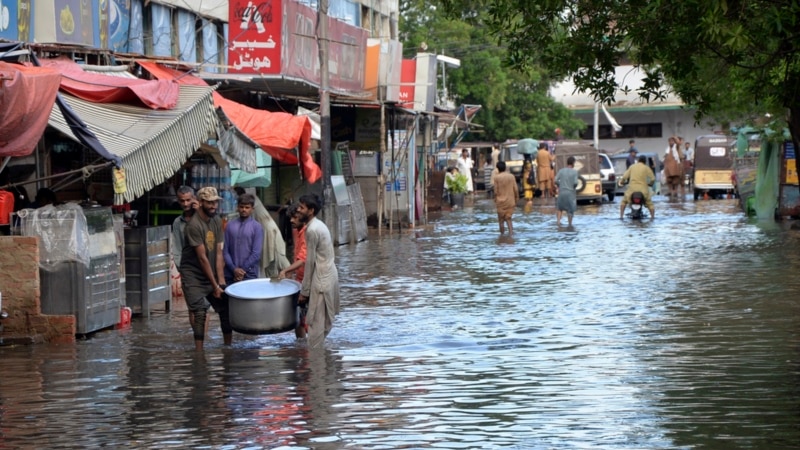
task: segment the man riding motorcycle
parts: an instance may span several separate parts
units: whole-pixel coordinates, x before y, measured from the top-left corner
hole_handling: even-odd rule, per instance
[[[647,159],[645,155],[640,155],[637,160],[637,163],[630,166],[619,181],[620,187],[627,182],[628,186],[620,206],[620,219],[623,219],[626,206],[631,200],[631,195],[635,192],[641,192],[644,196],[646,206],[650,212],[651,218],[654,218],[654,208],[649,187],[655,183],[655,176],[652,170],[647,164]]]

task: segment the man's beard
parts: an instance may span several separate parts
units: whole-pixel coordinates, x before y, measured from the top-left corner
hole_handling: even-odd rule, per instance
[[[209,208],[208,208],[204,206],[202,208],[205,215],[211,218],[213,218],[216,214],[216,208],[214,208],[212,207],[210,211]]]

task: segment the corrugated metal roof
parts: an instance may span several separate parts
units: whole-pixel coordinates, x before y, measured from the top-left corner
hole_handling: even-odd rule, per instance
[[[137,79],[135,75],[128,71],[128,66],[122,65],[110,66],[112,65],[97,65],[81,64],[80,66],[85,72],[94,73],[124,78]]]
[[[65,94],[61,94],[67,103],[84,122],[108,151],[120,157],[126,173],[127,192],[115,195],[114,204],[130,202],[175,174],[200,145],[214,135],[217,119],[211,95],[214,87],[181,86],[177,107],[171,110],[156,110],[130,105],[93,103]],[[49,124],[71,138],[79,142],[70,129],[56,105],[50,113]]]

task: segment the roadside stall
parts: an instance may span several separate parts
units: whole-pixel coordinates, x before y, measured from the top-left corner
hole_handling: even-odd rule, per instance
[[[120,263],[120,248],[117,241],[111,207],[83,206],[69,203],[63,205],[21,210],[18,214],[22,236],[39,236],[41,308],[42,314],[59,315],[74,315],[76,319],[76,334],[86,334],[117,324],[120,318],[120,310],[124,301],[124,293]]]

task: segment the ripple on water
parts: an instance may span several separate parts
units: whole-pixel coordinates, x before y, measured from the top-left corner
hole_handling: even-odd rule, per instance
[[[76,441],[105,447],[270,449],[495,448],[788,448],[800,440],[796,419],[797,337],[800,257],[796,251],[800,236],[783,225],[768,225],[741,217],[733,201],[668,202],[656,197],[657,220],[634,223],[616,218],[618,203],[580,207],[572,230],[556,227],[552,205],[515,215],[515,236],[499,238],[492,205],[486,200],[456,213],[442,213],[430,227],[337,248],[343,307],[324,350],[310,351],[290,334],[236,337],[233,348],[223,348],[215,316],[204,354],[193,352],[186,311],[158,312],[147,321],[135,320],[131,331],[104,331],[74,345],[0,348],[5,370],[0,380],[0,420],[4,444],[10,447],[74,448]]]

